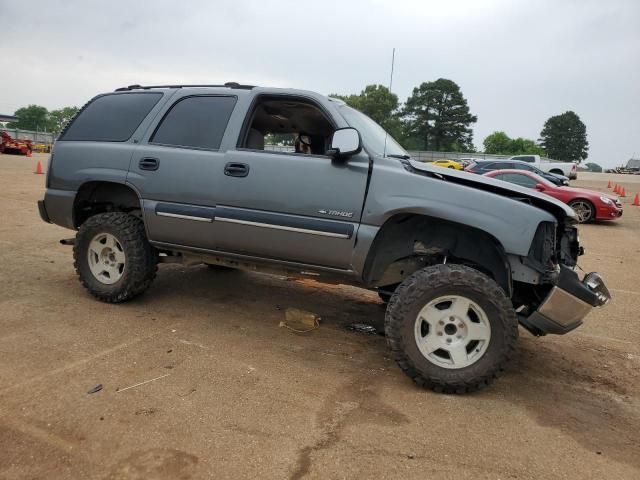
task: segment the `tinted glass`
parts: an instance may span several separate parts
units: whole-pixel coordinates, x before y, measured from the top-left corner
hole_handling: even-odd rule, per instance
[[[507,174],[501,175],[501,180],[502,180],[528,188],[535,188],[537,182],[531,178],[525,175],[519,174]]]
[[[527,164],[519,163],[515,163],[514,166],[515,169],[529,171],[534,171],[534,173],[537,169]]]
[[[164,118],[152,137],[151,142],[160,144],[203,149],[218,149],[219,147],[229,119],[236,102],[236,98],[227,96],[195,96],[182,99],[175,104]]]
[[[73,122],[59,140],[123,142],[129,139],[145,117],[161,98],[162,93],[148,93],[139,92],[135,93],[109,94],[97,98],[87,105]]]
[[[496,162],[492,164],[492,168],[493,170],[500,169],[513,169],[514,165],[512,162]]]

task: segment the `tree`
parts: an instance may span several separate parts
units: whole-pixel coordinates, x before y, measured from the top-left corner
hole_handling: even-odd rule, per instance
[[[512,140],[511,143],[511,151],[510,155],[518,155],[529,154],[533,155],[546,156],[545,150],[533,140],[520,137]]]
[[[506,155],[510,154],[511,148],[511,144],[512,140],[505,132],[501,131],[496,131],[485,138],[483,142],[484,148],[485,153],[490,154],[502,154]]]
[[[587,163],[586,162],[585,166],[589,171],[594,172],[602,172],[603,170],[601,166],[595,163],[591,162]]]
[[[331,97],[340,98],[349,105],[367,115],[384,128],[394,137],[399,138],[401,131],[401,122],[398,115],[399,101],[397,95],[391,93],[389,89],[382,85],[367,85],[363,91],[359,94],[353,94],[344,96],[332,94]]]
[[[572,111],[568,111],[560,115],[550,117],[545,123],[541,135],[540,143],[546,151],[549,157],[563,161],[576,161],[579,163],[587,158],[588,154],[588,144],[585,124],[580,120],[579,116]]]
[[[512,140],[505,132],[497,131],[486,137],[483,142],[485,153],[491,154],[514,155],[530,154],[543,156],[546,155],[544,149],[533,140],[520,137]]]
[[[468,150],[473,148],[473,136],[471,125],[477,121],[477,117],[470,113],[466,100],[462,94],[458,85],[450,80],[441,78],[433,82],[425,82],[413,89],[412,95],[408,98],[403,111],[403,117],[405,121],[405,136],[407,143],[412,144],[418,143],[423,150],[450,151],[456,148],[460,151]]]
[[[29,130],[38,130],[40,131],[49,130],[48,117],[48,112],[46,108],[38,105],[31,105],[17,109],[14,115],[19,119],[17,121],[11,122],[6,126],[9,128],[13,128]]]
[[[49,112],[48,121],[48,129],[53,132],[57,134],[62,130],[69,120],[73,118],[78,111],[78,107],[65,107],[60,109]]]

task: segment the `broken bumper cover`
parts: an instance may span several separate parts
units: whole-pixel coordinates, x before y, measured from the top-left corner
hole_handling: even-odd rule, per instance
[[[587,274],[581,282],[576,272],[562,265],[557,284],[553,287],[537,310],[528,317],[520,320],[526,327],[541,334],[564,334],[573,330],[582,324],[583,320],[592,309],[604,305],[610,301],[611,296],[601,276],[594,272]]]

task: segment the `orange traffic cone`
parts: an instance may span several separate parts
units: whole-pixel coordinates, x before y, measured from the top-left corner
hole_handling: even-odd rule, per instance
[[[37,164],[35,174],[43,174],[42,166],[40,161],[38,161]]]
[[[616,183],[613,190],[613,192],[617,194],[618,192],[618,186]]]
[[[612,182],[609,180],[607,187],[607,188],[611,189],[612,187]]]
[[[626,197],[626,195],[624,187],[622,187],[621,190],[620,197]]]
[[[634,198],[634,200],[632,204],[634,206],[640,206],[640,196],[637,192]]]

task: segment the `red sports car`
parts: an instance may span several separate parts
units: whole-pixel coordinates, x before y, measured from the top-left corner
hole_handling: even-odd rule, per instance
[[[617,197],[591,190],[564,186],[557,186],[537,174],[527,171],[506,169],[491,171],[483,175],[525,187],[535,189],[568,204],[575,212],[580,223],[584,223],[596,220],[614,220],[622,216],[623,210],[622,205]]]

